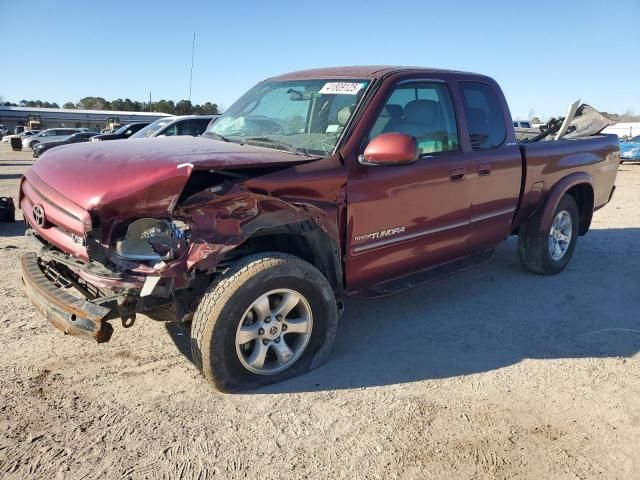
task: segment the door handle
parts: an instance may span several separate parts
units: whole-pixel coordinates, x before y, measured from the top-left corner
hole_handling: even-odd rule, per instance
[[[489,164],[481,164],[478,168],[478,176],[487,176],[491,174],[491,165]]]
[[[460,181],[464,180],[464,179],[466,175],[466,169],[464,168],[458,168],[450,171],[450,180],[453,182]]]

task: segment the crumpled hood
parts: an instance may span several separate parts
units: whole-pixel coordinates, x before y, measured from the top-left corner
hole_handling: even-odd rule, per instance
[[[58,147],[44,154],[25,175],[28,181],[34,174],[50,187],[85,210],[98,210],[102,218],[120,215],[158,214],[163,215],[170,213],[193,170],[262,167],[309,162],[311,158],[271,149],[229,143],[206,138],[181,136],[164,138],[119,140],[106,142],[90,142]]]

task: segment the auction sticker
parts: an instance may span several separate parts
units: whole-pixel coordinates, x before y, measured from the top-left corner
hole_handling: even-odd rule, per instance
[[[349,82],[328,82],[323,86],[319,92],[321,94],[334,94],[355,95],[362,89],[364,85],[363,83]]]

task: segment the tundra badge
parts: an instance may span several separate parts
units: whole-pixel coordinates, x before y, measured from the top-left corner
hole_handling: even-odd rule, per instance
[[[376,232],[371,233],[354,237],[354,241],[358,241],[369,240],[377,239],[395,235],[405,232],[405,226],[400,226],[402,227],[397,227],[382,231]]]

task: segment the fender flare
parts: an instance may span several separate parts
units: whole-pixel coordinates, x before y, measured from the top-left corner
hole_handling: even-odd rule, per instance
[[[549,228],[552,222],[552,217],[563,195],[574,186],[584,184],[588,184],[593,190],[593,180],[591,176],[584,172],[576,172],[565,177],[560,180],[553,186],[548,195],[542,210],[539,226],[540,226],[540,232],[546,232]]]

